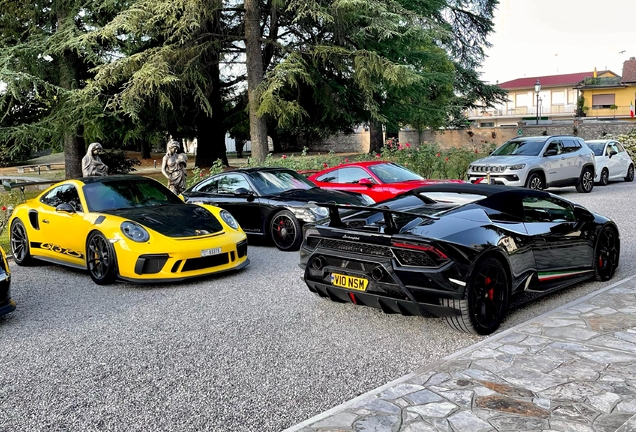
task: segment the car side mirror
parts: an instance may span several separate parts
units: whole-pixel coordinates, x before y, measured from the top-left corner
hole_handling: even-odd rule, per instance
[[[609,152],[609,158],[610,158],[615,155],[619,153],[618,152],[614,150],[613,150]]]
[[[576,217],[577,221],[584,222],[590,222],[594,220],[594,216],[590,211],[579,205],[574,205],[573,209],[575,217]]]
[[[234,192],[235,197],[236,196],[243,197],[247,198],[247,201],[250,202],[254,200],[254,193],[246,188],[240,187],[242,188],[237,188]]]
[[[358,184],[363,185],[369,188],[373,187],[375,183],[372,182],[372,181],[367,178],[363,178],[359,180]]]
[[[56,208],[56,212],[67,213],[71,214],[75,213],[75,210],[70,204],[66,203],[60,203]]]
[[[557,150],[555,149],[549,149],[544,152],[544,156],[552,156],[557,155]]]

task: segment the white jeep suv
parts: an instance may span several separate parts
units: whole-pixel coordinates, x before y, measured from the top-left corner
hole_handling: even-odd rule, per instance
[[[577,192],[591,193],[594,185],[595,169],[594,153],[585,143],[583,139],[575,136],[559,135],[553,136],[519,137],[506,142],[498,148],[489,156],[475,161],[470,164],[467,174],[469,181],[473,183],[484,181],[489,174],[491,183],[513,186],[522,186],[539,190],[552,187],[576,186]]]

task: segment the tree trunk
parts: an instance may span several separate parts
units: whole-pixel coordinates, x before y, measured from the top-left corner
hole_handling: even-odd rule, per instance
[[[369,154],[377,154],[381,153],[384,143],[382,125],[381,123],[371,121],[369,124],[370,132],[370,149]]]
[[[63,138],[63,143],[65,162],[65,175],[66,179],[82,177],[81,161],[86,150],[84,139],[81,135],[83,134],[83,127],[69,124]],[[72,51],[67,50],[58,58],[59,76],[59,81],[60,87],[69,91],[78,87],[76,76],[77,72],[74,67]],[[57,20],[58,32],[62,31],[70,25],[73,25],[73,21],[69,16],[70,13],[68,9],[61,6],[57,13]],[[64,100],[68,96],[62,95],[60,101],[61,105],[68,102]]]
[[[145,140],[142,140],[140,146],[141,159],[150,159],[151,157],[151,147],[149,142]]]
[[[209,75],[211,78],[208,89],[208,100],[212,109],[212,115],[208,116],[202,109],[197,116],[197,151],[195,161],[195,165],[200,168],[210,168],[219,158],[225,166],[229,165],[226,152],[225,141],[225,135],[227,131],[226,120],[226,114],[223,109],[221,92],[220,69],[218,61],[218,56],[210,63]]]
[[[210,168],[219,158],[225,166],[229,165],[226,152],[225,141],[225,137],[226,131],[224,127],[219,127],[222,123],[217,116],[208,117],[204,112],[201,112],[197,118],[197,129],[198,133],[197,142],[197,151],[195,161],[195,165],[200,168]]]
[[[249,119],[250,121],[250,133],[252,149],[252,157],[258,162],[264,161],[268,152],[267,128],[265,118],[257,116],[257,112],[260,105],[260,96],[259,85],[262,83],[264,74],[263,67],[260,21],[260,9],[258,0],[245,0],[244,4],[245,12],[245,30],[246,58],[248,89]]]

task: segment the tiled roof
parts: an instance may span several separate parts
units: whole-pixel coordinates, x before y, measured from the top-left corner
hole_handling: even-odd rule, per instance
[[[623,66],[622,77],[621,83],[636,83],[636,58],[632,57],[624,62]]]
[[[586,72],[559,75],[543,76],[520,78],[502,83],[499,83],[498,86],[503,89],[512,89],[533,88],[538,78],[542,87],[573,86],[575,85],[587,77],[593,77],[594,71],[590,71]],[[597,76],[607,72],[612,72],[610,71],[597,71]]]

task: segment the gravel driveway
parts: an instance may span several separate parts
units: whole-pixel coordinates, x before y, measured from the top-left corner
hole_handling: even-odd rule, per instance
[[[93,284],[87,274],[54,266],[24,268],[13,265],[13,296],[19,306],[16,312],[0,320],[0,431],[69,430],[183,431],[188,430],[225,431],[279,431],[483,339],[453,331],[440,319],[386,315],[376,309],[333,303],[311,294],[302,282],[297,253],[283,253],[268,245],[250,245],[251,265],[242,272],[173,286],[141,286],[122,284],[101,287]],[[623,250],[615,281],[635,273],[636,259],[633,199],[636,183],[618,183],[603,188],[597,186],[591,194],[577,194],[572,187],[555,192],[615,219],[621,230]],[[606,285],[591,281],[512,311],[502,327],[508,328]]]

